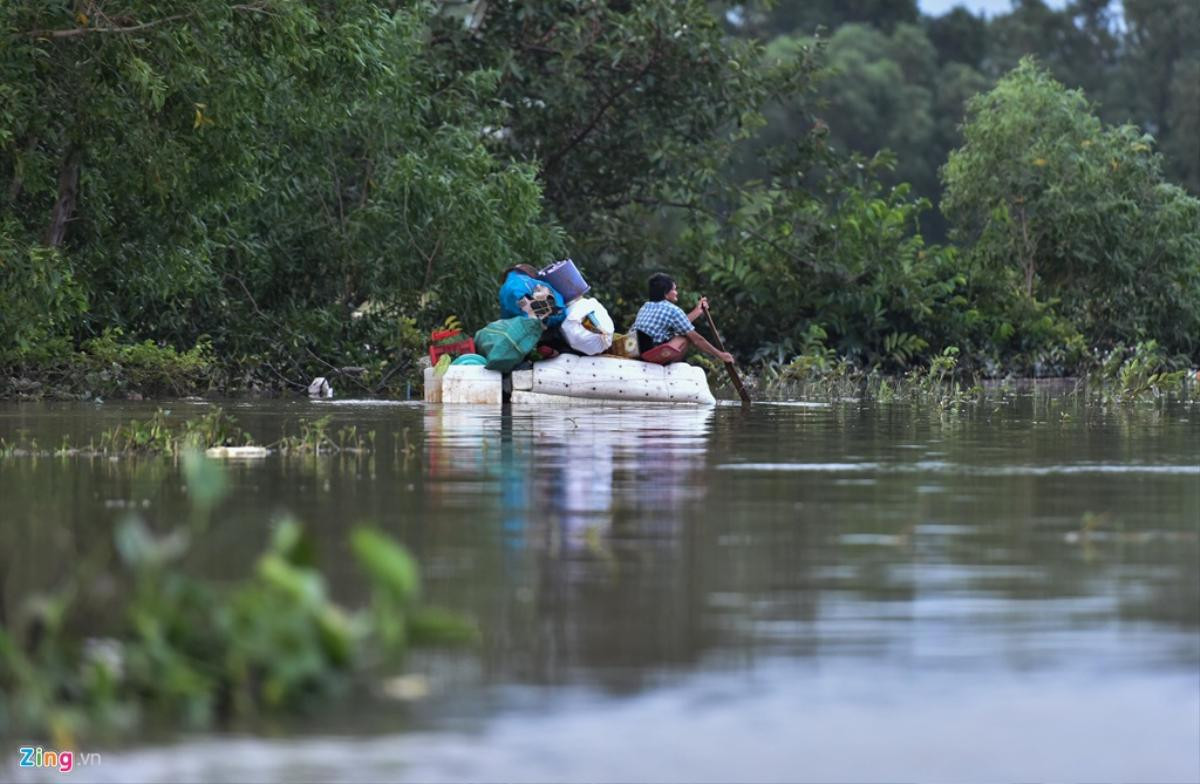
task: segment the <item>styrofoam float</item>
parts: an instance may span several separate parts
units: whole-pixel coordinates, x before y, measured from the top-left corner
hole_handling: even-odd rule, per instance
[[[478,365],[452,365],[440,377],[433,368],[425,368],[424,373],[425,402],[448,403],[468,403],[500,406],[503,401],[503,374]]]
[[[269,454],[269,450],[265,447],[261,446],[217,446],[208,448],[205,453],[207,457],[214,458],[237,459],[251,459],[264,458]]]
[[[580,399],[596,402],[713,405],[715,401],[702,368],[680,363],[665,366],[606,356],[588,357],[563,354],[555,358],[534,363],[531,369],[511,373],[511,402],[541,405],[570,405]],[[477,366],[451,366],[439,380],[431,368],[425,371],[425,398],[427,402],[501,404],[504,398],[504,379],[500,373]]]

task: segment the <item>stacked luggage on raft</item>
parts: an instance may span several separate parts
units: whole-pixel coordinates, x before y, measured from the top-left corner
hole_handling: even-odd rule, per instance
[[[584,296],[590,288],[570,258],[536,272],[536,277],[516,269],[507,271],[500,292],[501,316],[508,316],[477,331],[471,344],[472,353],[459,356],[449,367],[430,367],[425,370],[425,398],[427,402],[501,405],[504,401],[542,406],[571,405],[581,399],[594,403],[716,404],[703,369],[683,363],[660,365],[622,357],[637,345],[615,334],[613,322],[601,303]],[[530,363],[527,359],[540,344],[557,342],[565,352]],[[552,341],[542,334],[556,330]],[[431,349],[431,360],[439,359]]]

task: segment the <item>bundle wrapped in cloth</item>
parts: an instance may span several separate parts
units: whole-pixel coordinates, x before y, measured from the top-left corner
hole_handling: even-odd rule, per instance
[[[514,268],[507,271],[499,292],[500,315],[502,319],[525,316],[540,320],[549,327],[554,327],[561,323],[565,316],[565,305],[562,295],[549,284],[528,274],[521,269]]]
[[[594,298],[578,297],[570,302],[567,307],[566,317],[561,326],[563,335],[570,346],[585,355],[591,356],[603,353],[612,345],[615,327],[611,317],[604,306]]]
[[[529,317],[544,321],[553,317],[557,311],[561,311],[561,306],[557,304],[555,294],[548,286],[539,284],[533,287],[531,291],[517,300],[517,307]]]

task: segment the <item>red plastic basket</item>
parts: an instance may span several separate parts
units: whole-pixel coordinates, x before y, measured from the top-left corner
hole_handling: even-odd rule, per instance
[[[448,354],[452,356],[458,356],[464,354],[475,353],[475,347],[473,338],[464,335],[461,330],[435,330],[431,332],[430,356],[432,364],[436,365],[440,357],[444,354]]]

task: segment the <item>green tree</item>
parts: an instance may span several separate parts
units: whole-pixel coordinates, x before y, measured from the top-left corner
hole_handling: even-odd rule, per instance
[[[934,144],[934,79],[937,72],[936,53],[921,29],[911,25],[899,25],[890,36],[864,25],[845,25],[830,38],[829,65],[833,73],[820,91],[828,98],[827,118],[836,144],[839,140],[848,149],[870,156],[885,148],[897,153],[897,167],[889,181],[912,183],[920,195],[931,196],[937,193],[936,168],[945,155]]]
[[[720,21],[704,2],[661,0],[633,3],[584,2],[567,4],[543,0],[516,4],[476,3],[470,23],[446,14],[435,36],[435,47],[448,71],[497,70],[501,75],[498,98],[509,112],[494,134],[494,151],[522,163],[538,163],[547,211],[559,220],[572,238],[571,253],[619,317],[631,317],[641,299],[647,271],[680,263],[675,237],[680,225],[671,203],[720,208],[726,164],[736,146],[762,125],[761,109],[771,98],[805,88],[814,65],[803,57],[776,68],[762,65],[762,48],[750,41],[727,38]]]
[[[1128,119],[1152,133],[1159,139],[1167,161],[1167,172],[1177,181],[1183,184],[1194,194],[1200,195],[1200,51],[1200,4],[1184,0],[1161,2],[1157,0],[1125,0],[1123,5],[1125,26],[1123,40],[1125,52],[1119,76],[1119,107]]]
[[[944,63],[952,62],[966,64],[977,70],[981,68],[987,57],[989,40],[987,18],[981,15],[975,16],[960,5],[939,17],[926,17],[923,21],[930,40],[938,52],[939,62]]]
[[[292,368],[292,379],[305,377],[320,355],[351,363],[379,360],[401,314],[435,322],[452,312],[471,322],[490,316],[494,274],[507,262],[552,257],[560,247],[558,234],[540,214],[540,192],[532,167],[497,161],[483,140],[500,115],[494,96],[497,74],[475,70],[444,71],[427,55],[429,7],[420,4],[391,11],[388,4],[352,0],[336,3],[272,1],[127,2],[120,12],[81,2],[15,2],[0,7],[0,171],[4,264],[0,268],[0,297],[15,290],[12,277],[28,266],[12,259],[53,259],[65,292],[79,286],[89,305],[85,323],[75,325],[78,339],[118,326],[130,337],[188,345],[208,333],[219,355],[255,370],[263,359]],[[366,301],[374,306],[365,318],[350,317]]]
[[[1053,8],[1044,0],[1018,0],[1010,13],[997,16],[990,24],[988,50],[991,76],[997,78],[1015,67],[1023,57],[1033,55],[1058,79],[1071,86],[1081,88],[1089,95],[1102,96],[1113,79],[1119,53],[1119,44],[1108,0],[1073,0],[1060,8]]]
[[[956,267],[953,250],[927,246],[919,233],[918,217],[929,203],[910,196],[908,187],[884,188],[869,175],[854,182],[860,163],[852,158],[826,182],[827,191],[820,199],[809,192],[811,188],[779,177],[768,187],[745,192],[741,205],[720,226],[699,224],[687,236],[688,248],[700,261],[698,279],[724,303],[732,303],[743,317],[722,320],[736,345],[754,348],[753,357],[783,362],[798,354],[827,348],[864,365],[881,365],[895,369],[917,364],[950,345],[962,344],[966,303],[961,294],[966,282]]]
[[[1055,311],[1077,326],[1090,341],[1099,345],[1153,337],[1172,350],[1195,355],[1200,333],[1200,201],[1164,181],[1152,138],[1129,126],[1104,126],[1082,93],[1068,90],[1028,58],[987,93],[969,102],[963,146],[952,152],[942,172],[945,189],[943,209],[955,228],[955,238],[968,249],[968,260],[980,273],[1013,280],[1026,298],[1059,304]]]
[[[807,0],[803,2],[756,1],[735,6],[733,17],[739,21],[738,27],[766,40],[782,35],[812,36],[820,28],[835,30],[845,24],[868,24],[886,31],[892,30],[896,25],[917,23],[919,16],[918,3],[914,0]]]
[[[951,61],[939,66],[937,53],[922,28],[901,23],[889,34],[867,25],[851,24],[837,29],[824,49],[826,56],[815,100],[802,94],[767,110],[768,121],[755,147],[783,144],[796,126],[804,128],[808,114],[817,113],[830,130],[829,145],[870,157],[886,149],[894,153],[894,168],[879,175],[886,185],[910,184],[915,194],[934,203],[940,198],[940,185],[936,171],[948,153],[959,141],[958,127],[966,100],[990,83],[969,65]],[[780,37],[767,46],[768,57],[785,59],[816,45],[811,39]],[[940,238],[946,233],[939,212],[925,212],[921,218],[925,235]],[[762,176],[761,156],[756,149],[739,173],[751,176]]]

